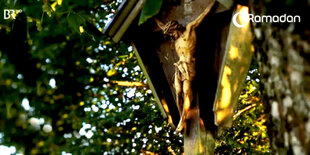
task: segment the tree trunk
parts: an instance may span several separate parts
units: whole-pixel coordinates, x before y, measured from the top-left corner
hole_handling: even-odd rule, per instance
[[[255,58],[259,61],[259,68],[264,86],[264,100],[267,107],[267,115],[269,119],[268,124],[268,134],[270,139],[271,153],[274,154],[296,154],[300,155],[305,154],[310,154],[310,111],[309,92],[310,68],[309,64],[310,60],[309,27],[305,27],[303,26],[292,23],[286,25],[282,24],[261,23],[260,25],[253,23],[253,32],[255,35],[255,46],[256,54]],[[281,7],[280,2],[274,5],[266,4],[262,4],[262,0],[257,3],[252,5],[256,14],[262,10],[268,10],[273,6]],[[256,6],[261,3],[260,7]],[[303,20],[307,20],[305,17]]]

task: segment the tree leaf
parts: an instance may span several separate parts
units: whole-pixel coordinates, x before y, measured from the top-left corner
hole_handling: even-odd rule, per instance
[[[150,18],[151,18],[159,13],[160,10],[162,5],[162,0],[146,0],[146,1],[142,10],[141,15],[139,21],[139,25],[143,24],[145,22]]]
[[[107,76],[109,77],[114,75],[118,72],[113,68],[111,69],[107,72]]]
[[[57,0],[57,4],[60,5],[62,5],[63,0]]]
[[[76,13],[73,12],[71,13],[67,16],[69,26],[76,32],[80,32],[79,26],[83,25],[85,23],[85,19],[81,17],[81,16]]]

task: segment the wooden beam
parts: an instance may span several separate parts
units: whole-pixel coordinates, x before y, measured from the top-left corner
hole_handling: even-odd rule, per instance
[[[134,48],[134,52],[139,64],[139,65],[141,68],[147,80],[149,86],[152,91],[152,93],[156,101],[158,107],[160,111],[162,116],[165,118],[167,118],[167,115],[164,109],[160,99],[155,88],[147,71],[144,65],[139,53],[138,52],[137,48],[136,48],[133,43],[132,45]]]
[[[234,110],[238,102],[239,96],[241,92],[251,61],[252,56],[254,49],[251,43],[253,38],[250,29],[250,25],[248,20],[244,19],[242,15],[238,15],[237,21],[241,24],[246,24],[247,21],[247,25],[243,27],[236,27],[231,21],[225,53],[221,67],[220,73],[220,77],[218,83],[218,87],[216,92],[216,96],[214,104],[215,120],[215,124],[222,127],[231,127],[233,119]],[[248,14],[248,7],[239,5],[237,7],[233,14],[234,15],[239,12],[246,15]]]
[[[122,25],[113,37],[114,38],[112,38],[114,42],[119,42],[122,37],[127,30],[138,14],[141,10],[145,2],[145,0],[139,0],[135,7],[133,9],[128,16]]]
[[[206,130],[202,120],[200,117],[200,111],[198,107],[197,105],[197,107],[190,109],[187,116],[187,124],[185,128],[184,137],[184,154],[187,155],[213,155],[214,153],[215,145],[215,141],[212,133]]]
[[[229,9],[233,6],[233,0],[217,0],[218,2],[226,8]]]
[[[109,31],[104,33],[106,33],[110,36],[114,36],[117,31],[121,26],[122,24],[126,19],[128,15],[132,9],[135,5],[137,1],[138,0],[127,0],[123,2],[119,8],[118,12],[117,13],[113,18],[109,24],[107,26],[107,30],[105,31]]]

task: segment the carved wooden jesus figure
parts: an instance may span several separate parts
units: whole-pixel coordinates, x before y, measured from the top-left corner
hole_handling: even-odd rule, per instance
[[[184,30],[183,26],[179,24],[175,21],[171,21],[166,24],[164,24],[160,21],[156,19],[157,25],[163,30],[164,34],[167,34],[172,37],[175,41],[175,49],[179,59],[175,64],[175,73],[174,84],[176,95],[176,102],[180,115],[181,115],[179,123],[176,130],[178,132],[182,131],[185,126],[186,128],[186,121],[187,113],[189,110],[192,98],[192,90],[191,88],[192,82],[195,76],[195,60],[194,56],[196,45],[196,33],[195,29],[197,28],[204,18],[210,11],[215,2],[216,1],[212,1],[202,13],[193,21],[188,24]]]

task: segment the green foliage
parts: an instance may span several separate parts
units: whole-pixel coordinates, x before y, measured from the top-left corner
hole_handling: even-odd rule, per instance
[[[85,25],[85,19],[77,14],[78,13],[73,12],[71,13],[69,13],[67,17],[68,23],[71,28],[76,32],[79,32],[79,28],[81,25]]]
[[[10,0],[0,4],[8,4],[4,8],[22,9],[23,13],[17,15],[16,20],[1,21],[0,32],[1,43],[0,54],[0,145],[15,146],[18,152],[29,154],[60,154],[66,152],[74,154],[133,154],[148,151],[164,154],[168,154],[168,146],[178,153],[182,152],[182,144],[181,135],[175,135],[173,131],[163,119],[158,110],[150,90],[146,87],[121,87],[110,81],[124,81],[147,82],[133,54],[132,48],[124,44],[114,44],[105,36],[101,32],[112,12],[116,10],[119,3],[115,1],[102,5],[100,1],[76,1],[72,0],[64,1],[37,1],[17,2],[13,6]]]
[[[163,1],[161,0],[146,0],[146,1],[143,7],[139,21],[139,24],[143,24],[145,22],[150,18],[153,17],[153,16],[158,14],[162,6]]]
[[[159,13],[163,6],[164,5],[175,5],[180,3],[180,0],[165,0],[167,1],[159,0],[146,0],[146,1],[141,12],[141,14],[139,20],[139,25],[143,24],[144,23],[149,19],[155,16]]]

